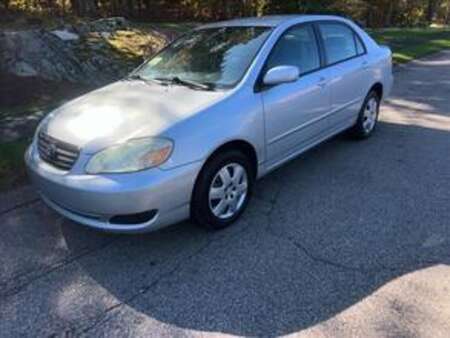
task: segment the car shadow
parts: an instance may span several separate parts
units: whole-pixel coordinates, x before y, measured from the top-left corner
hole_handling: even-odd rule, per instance
[[[121,315],[123,325],[133,325],[128,322],[138,313],[142,320],[151,319],[180,328],[206,332],[217,332],[248,336],[269,336],[290,334],[326,321],[363,300],[384,285],[408,273],[439,264],[450,264],[450,242],[448,201],[450,162],[443,155],[448,149],[449,131],[388,123],[380,123],[377,133],[366,142],[351,142],[341,136],[325,143],[276,171],[257,183],[255,195],[249,209],[235,226],[220,232],[204,231],[187,221],[157,232],[138,236],[96,235],[103,239],[107,236],[111,244],[78,263],[87,274],[125,306],[123,311],[109,313],[99,326]],[[77,252],[94,232],[83,229],[69,221],[63,221],[62,232],[70,251]]]

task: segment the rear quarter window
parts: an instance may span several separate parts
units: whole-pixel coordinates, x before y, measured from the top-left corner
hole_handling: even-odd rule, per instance
[[[366,53],[366,50],[362,42],[360,37],[355,33],[354,32],[355,43],[356,45],[357,55],[362,55]]]

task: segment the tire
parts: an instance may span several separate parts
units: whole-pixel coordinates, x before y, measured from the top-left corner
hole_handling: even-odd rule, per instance
[[[356,139],[366,139],[370,137],[376,129],[378,121],[381,99],[375,91],[371,91],[365,99],[356,123],[349,131],[350,136]]]
[[[223,229],[233,224],[242,214],[245,210],[249,202],[253,189],[255,178],[251,162],[242,152],[235,150],[230,150],[218,154],[209,160],[200,173],[194,188],[191,204],[191,217],[194,222],[203,227],[208,229],[217,230]],[[231,181],[225,182],[228,178],[228,174]],[[245,181],[246,180],[246,191],[244,192]],[[237,177],[242,174],[242,179]]]

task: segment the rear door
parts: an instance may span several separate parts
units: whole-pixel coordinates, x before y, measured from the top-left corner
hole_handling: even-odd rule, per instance
[[[370,85],[370,73],[368,69],[368,61],[366,57],[366,50],[361,40],[351,27],[344,23],[331,21],[326,21],[316,24],[318,25],[326,60],[326,64],[332,72],[330,85],[331,89],[331,109],[332,113],[328,121],[330,124],[330,129],[341,129],[350,125],[355,122]]]
[[[322,65],[318,41],[313,24],[303,24],[290,29],[282,35],[269,56],[263,74],[274,67],[279,66],[295,66],[299,68],[301,75],[296,82],[283,84],[268,88],[263,88],[262,93],[264,108],[266,132],[266,146],[268,166],[275,165],[314,142],[327,128],[325,116],[330,111],[331,93],[328,84],[330,73],[330,69],[322,69]]]

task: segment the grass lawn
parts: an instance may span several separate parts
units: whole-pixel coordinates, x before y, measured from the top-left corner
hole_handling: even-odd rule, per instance
[[[450,28],[403,28],[401,29],[389,29],[375,30],[370,32],[375,39],[381,44],[385,44],[391,47],[394,53],[394,61],[400,64],[437,52],[444,49],[450,49]],[[143,47],[148,43],[160,43],[161,39],[157,37],[153,41],[146,32],[153,30],[151,29],[161,30],[165,29],[181,33],[196,25],[183,23],[179,24],[171,23],[154,25],[145,23],[137,23],[134,31],[130,32],[120,32],[110,42],[114,47],[120,49],[134,57],[142,56]],[[5,190],[18,185],[26,181],[25,171],[23,161],[23,156],[26,146],[30,141],[22,141],[0,144],[0,191]],[[58,91],[52,90],[51,98],[57,97],[61,101],[61,95],[57,95]],[[14,93],[20,93],[20,89],[14,88]],[[38,102],[47,100],[39,98]],[[44,97],[44,94],[38,96]]]
[[[408,62],[413,60],[439,51],[445,49],[450,49],[450,28],[400,28],[394,28],[390,29],[384,29],[372,31],[369,33],[381,44],[388,45],[394,51],[394,62],[399,64]]]

